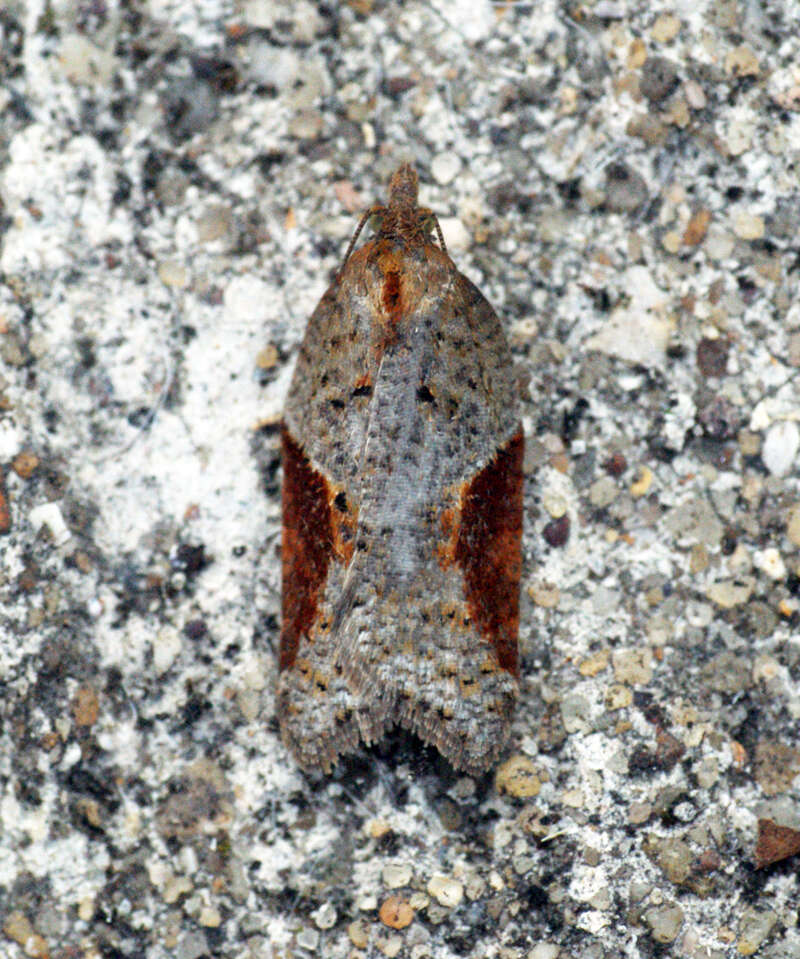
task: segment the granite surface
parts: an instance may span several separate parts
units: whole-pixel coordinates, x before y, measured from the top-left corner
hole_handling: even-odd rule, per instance
[[[301,956],[536,959],[800,957],[800,879],[797,854],[758,869],[757,836],[773,822],[790,845],[800,826],[800,3],[790,2],[531,3],[229,0],[8,0],[0,11],[0,948],[3,956],[283,959]],[[458,775],[416,740],[398,733],[317,780],[299,773],[280,742],[273,708],[280,603],[278,419],[303,325],[340,262],[361,209],[384,197],[388,174],[405,159],[417,163],[424,203],[438,212],[453,259],[493,302],[508,332],[518,369],[527,445],[521,699],[505,761],[480,781]]]

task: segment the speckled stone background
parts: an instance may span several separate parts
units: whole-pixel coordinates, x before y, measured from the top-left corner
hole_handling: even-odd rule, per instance
[[[2,956],[282,959],[301,956],[536,959],[800,957],[798,857],[755,869],[759,817],[800,828],[800,300],[800,3],[764,0],[534,3],[230,0],[8,0],[0,11],[0,948]],[[276,426],[303,325],[339,263],[361,208],[383,197],[387,175],[406,158],[419,167],[423,202],[439,212],[453,258],[495,304],[514,346],[527,438],[522,698],[505,764],[481,781],[460,777],[411,738],[397,735],[315,782],[300,775],[280,743],[272,707],[279,617],[279,465]]]

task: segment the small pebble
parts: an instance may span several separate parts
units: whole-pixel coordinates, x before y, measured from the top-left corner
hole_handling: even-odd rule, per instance
[[[44,526],[48,528],[56,545],[62,546],[71,539],[71,533],[65,521],[58,502],[52,501],[30,509],[29,517],[30,523],[37,530]]]
[[[714,604],[724,609],[729,609],[746,604],[752,593],[754,583],[738,583],[731,580],[724,580],[712,584],[708,587],[706,595]]]
[[[409,902],[397,895],[392,895],[383,902],[379,910],[379,917],[381,922],[388,927],[395,929],[403,929],[410,925],[414,918],[415,913]]]
[[[352,922],[348,925],[347,930],[350,940],[355,947],[361,949],[365,949],[368,944],[369,939],[367,926],[363,919],[359,919]]]
[[[92,686],[86,684],[79,687],[76,691],[72,701],[72,712],[74,720],[77,726],[88,727],[94,725],[99,715],[99,698],[97,692]]]
[[[336,924],[337,918],[336,908],[329,902],[325,902],[316,911],[311,914],[317,928],[323,930],[331,929]]]
[[[661,14],[656,19],[651,30],[651,35],[654,41],[658,43],[665,44],[671,41],[676,37],[680,30],[681,23],[679,19],[672,14]]]
[[[696,81],[690,80],[685,83],[684,90],[687,102],[690,107],[695,110],[701,110],[705,108],[707,104],[707,99],[703,89]]]
[[[652,679],[652,652],[648,647],[640,648],[623,649],[615,650],[612,656],[612,663],[616,682],[636,685],[649,683]]]
[[[567,733],[587,733],[590,728],[591,707],[586,698],[577,693],[567,693],[561,701],[561,714],[562,722]]]
[[[452,250],[459,251],[468,249],[471,243],[471,237],[469,232],[462,221],[457,217],[440,217],[439,221],[445,241],[448,250]]]
[[[564,497],[556,493],[544,492],[542,499],[542,505],[548,513],[553,519],[557,519],[565,515],[567,508],[567,503]]]
[[[595,676],[607,668],[610,658],[610,654],[608,650],[601,650],[598,652],[594,653],[580,662],[579,669],[580,674],[588,677]]]
[[[557,944],[548,942],[542,942],[534,946],[528,953],[526,959],[558,959],[560,952],[560,948]]]
[[[320,938],[317,930],[309,927],[303,927],[297,934],[297,944],[303,949],[313,953],[317,950]],[[200,959],[200,957],[206,954],[204,949],[201,953],[196,954],[196,959]]]
[[[560,590],[556,587],[546,583],[536,583],[527,589],[530,597],[537,606],[548,609],[554,608],[558,605],[560,598]]]
[[[560,518],[553,520],[544,527],[542,535],[548,545],[554,548],[560,547],[565,545],[569,537],[570,525],[569,517],[563,514]]]
[[[759,569],[772,579],[776,581],[782,581],[786,576],[786,567],[778,550],[773,547],[769,547],[761,551],[756,551],[753,555],[753,563],[756,568]]]
[[[703,241],[707,233],[712,216],[711,211],[705,208],[701,208],[693,214],[687,224],[682,237],[682,243],[686,246],[696,246]]]
[[[749,956],[755,953],[770,933],[778,918],[775,912],[769,909],[761,910],[749,905],[744,911],[739,926],[739,937],[736,944],[737,951],[740,955]]]
[[[159,278],[165,286],[175,289],[184,289],[188,284],[188,274],[184,266],[172,260],[165,260],[158,264],[157,271]]]
[[[681,929],[684,919],[683,910],[676,904],[665,904],[665,905],[653,908],[646,911],[644,918],[651,931],[652,937],[658,942],[664,944],[672,942],[676,939]]]
[[[800,547],[800,503],[796,503],[789,511],[787,519],[786,532],[789,539],[794,546]]]
[[[384,868],[382,872],[382,879],[385,885],[389,888],[399,888],[410,883],[412,876],[412,871],[410,865],[403,863],[389,863]]]
[[[739,211],[734,218],[733,223],[733,231],[740,239],[747,240],[755,240],[763,238],[765,231],[765,224],[763,218],[745,211]]]
[[[317,110],[300,110],[292,116],[289,122],[288,129],[289,135],[296,139],[305,140],[314,140],[321,134],[324,123],[323,117]]]
[[[757,76],[759,73],[759,63],[757,57],[749,46],[742,44],[729,51],[725,59],[725,68],[726,72],[738,77],[751,76]]]
[[[597,508],[604,508],[614,501],[619,494],[619,490],[617,484],[613,478],[609,476],[604,476],[597,479],[592,485],[589,492],[589,498],[591,505]]]
[[[12,461],[11,466],[13,470],[21,479],[29,479],[39,464],[39,459],[32,451],[24,450],[17,454]]]
[[[659,103],[672,93],[678,84],[678,76],[675,64],[664,57],[656,56],[647,58],[642,68],[640,82],[640,90],[643,96],[652,103]]]
[[[449,152],[439,154],[434,157],[431,163],[431,173],[435,181],[441,185],[446,185],[452,182],[460,172],[461,168],[461,162],[458,156],[450,150]]]
[[[619,684],[612,684],[606,692],[605,701],[606,708],[610,711],[615,711],[630,706],[633,701],[633,691],[627,686]]]
[[[796,422],[789,420],[783,420],[775,423],[769,428],[765,437],[761,453],[763,464],[771,475],[780,477],[787,476],[793,468],[800,445],[800,431]]]
[[[631,495],[635,498],[640,498],[646,494],[649,490],[653,480],[653,472],[648,466],[641,466],[638,471],[636,480],[631,485],[630,489]]]
[[[607,208],[613,212],[627,213],[636,210],[648,201],[649,195],[647,184],[641,175],[626,164],[621,162],[614,162],[607,167],[605,171],[604,193]]]
[[[222,918],[218,909],[212,906],[208,905],[202,908],[197,919],[199,925],[208,928],[218,928],[222,922]]]
[[[395,959],[402,951],[404,942],[402,937],[396,935],[387,938],[378,940],[377,945],[380,952],[389,959]]]
[[[517,755],[510,758],[499,767],[496,774],[496,788],[499,793],[505,793],[520,798],[528,798],[538,795],[542,786],[532,761],[525,756]]]
[[[453,908],[459,905],[463,898],[464,890],[463,884],[459,881],[443,875],[438,874],[433,876],[427,885],[427,891],[438,903],[448,908]]]
[[[719,337],[715,338],[704,338],[699,341],[696,350],[696,362],[703,375],[707,377],[720,377],[725,376],[727,369],[728,355],[730,343],[727,338]]]

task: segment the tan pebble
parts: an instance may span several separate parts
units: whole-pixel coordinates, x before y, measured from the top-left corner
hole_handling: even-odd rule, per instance
[[[443,875],[438,874],[433,876],[427,885],[427,892],[443,906],[449,908],[453,908],[459,905],[463,898],[464,890],[463,884],[459,881]]]
[[[648,820],[653,811],[652,805],[648,803],[635,801],[631,803],[628,812],[628,819],[629,823],[637,825],[644,823]]]
[[[735,740],[731,740],[730,743],[732,761],[735,768],[740,769],[744,768],[748,760],[748,756],[747,752],[739,742]]]
[[[499,793],[505,793],[520,798],[528,798],[538,795],[541,788],[541,783],[536,772],[536,768],[530,759],[521,755],[516,755],[505,761],[498,769],[496,775],[496,788]]]
[[[637,498],[644,496],[649,490],[653,480],[653,473],[648,466],[641,466],[638,472],[638,476],[630,488],[631,495]]]
[[[729,609],[746,604],[749,600],[753,590],[753,582],[737,583],[733,581],[720,581],[709,585],[706,596],[716,605],[724,609]]]
[[[3,923],[3,934],[8,938],[22,946],[24,946],[30,937],[34,936],[34,929],[28,918],[20,910],[14,910],[8,914]]]
[[[390,823],[383,819],[370,820],[367,826],[368,833],[371,838],[378,839],[392,832],[392,828]]]
[[[165,260],[160,263],[157,268],[157,273],[161,281],[165,286],[176,289],[184,289],[188,284],[188,274],[186,269],[180,264],[172,260]]]
[[[571,808],[579,809],[583,807],[584,803],[584,795],[581,789],[577,788],[563,791],[560,798],[563,804]]]
[[[560,592],[558,588],[548,584],[538,583],[528,588],[529,595],[536,605],[545,608],[555,608],[558,604],[560,597]]]
[[[733,231],[736,236],[744,240],[757,240],[763,238],[765,231],[765,224],[763,218],[747,211],[739,211],[735,216],[733,222]]]
[[[410,925],[414,918],[414,911],[408,902],[404,899],[397,895],[392,895],[385,900],[380,907],[379,912],[380,921],[385,925],[394,929],[403,929]]]
[[[630,688],[621,684],[612,684],[607,690],[605,698],[605,702],[607,710],[614,711],[630,706],[633,701],[633,694]]]
[[[198,917],[198,925],[208,928],[218,928],[221,924],[221,916],[219,911],[213,906],[204,906],[201,910]]]
[[[189,878],[184,876],[169,879],[164,886],[163,893],[163,899],[168,904],[175,904],[181,897],[190,893],[193,887]]]
[[[489,874],[488,879],[489,886],[496,892],[502,891],[505,887],[505,882],[500,873],[493,869]]]
[[[681,24],[679,19],[671,14],[661,14],[656,19],[651,30],[651,35],[654,41],[658,43],[665,44],[673,40],[677,35],[680,29]]]
[[[593,654],[582,661],[579,666],[579,670],[580,674],[586,677],[591,677],[598,674],[607,668],[610,658],[610,654],[608,650],[602,650]]]
[[[684,231],[682,241],[685,246],[697,246],[705,237],[708,231],[712,216],[711,211],[705,208],[701,208],[692,215]]]
[[[360,919],[350,923],[347,928],[348,935],[353,945],[360,949],[366,949],[369,939],[367,926],[364,920]]]
[[[771,932],[773,927],[778,921],[778,916],[772,909],[760,909],[755,906],[748,906],[743,912],[739,925],[739,936],[736,946],[739,955],[748,956],[755,954]]]
[[[312,110],[300,110],[289,120],[289,132],[292,137],[304,140],[315,140],[320,134],[324,125],[324,118],[318,111]]]
[[[279,360],[279,354],[277,348],[274,344],[270,343],[265,346],[257,355],[256,360],[256,365],[259,369],[266,370],[273,369],[277,364]]]
[[[99,699],[96,691],[90,685],[85,685],[78,688],[72,702],[72,712],[75,723],[79,726],[91,726],[96,722],[99,712]]]
[[[632,41],[628,50],[626,67],[630,70],[635,70],[641,67],[645,62],[647,58],[647,48],[642,38],[638,37]]]
[[[678,937],[684,920],[684,914],[679,905],[673,903],[669,903],[657,908],[648,909],[644,915],[645,921],[650,928],[653,939],[658,943],[665,944],[672,942]]]
[[[378,941],[377,945],[380,952],[389,959],[393,959],[399,955],[403,948],[403,941],[402,937],[396,935]]]
[[[788,619],[793,618],[800,608],[800,604],[798,604],[796,600],[784,598],[779,601],[778,608],[780,615]],[[795,577],[800,578],[800,567],[799,565],[794,572]]]
[[[800,504],[795,504],[790,508],[787,519],[786,532],[789,539],[794,546],[800,547]]]
[[[12,461],[11,466],[20,478],[24,479],[28,479],[39,465],[39,458],[32,451],[24,450],[17,454]]]
[[[693,545],[690,551],[690,571],[695,575],[704,571],[708,568],[710,560],[706,547],[703,544],[699,543]]]
[[[727,73],[732,74],[738,77],[751,76],[757,76],[759,73],[759,63],[757,58],[753,51],[747,45],[743,44],[729,51],[725,59],[725,69]]]

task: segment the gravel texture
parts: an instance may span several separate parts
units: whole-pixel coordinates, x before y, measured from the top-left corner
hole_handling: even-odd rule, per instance
[[[7,0],[0,11],[0,948],[2,956],[282,959],[301,956],[538,959],[800,957],[798,856],[755,868],[760,819],[800,829],[800,3],[794,2],[511,3],[462,0],[407,2]],[[405,159],[418,164],[424,203],[438,212],[454,260],[492,301],[506,326],[518,366],[527,444],[522,698],[506,760],[481,781],[460,777],[413,739],[397,734],[316,781],[301,775],[281,745],[273,710],[279,613],[279,423],[282,401],[305,322],[340,261],[361,209],[384,196],[388,174]]]

